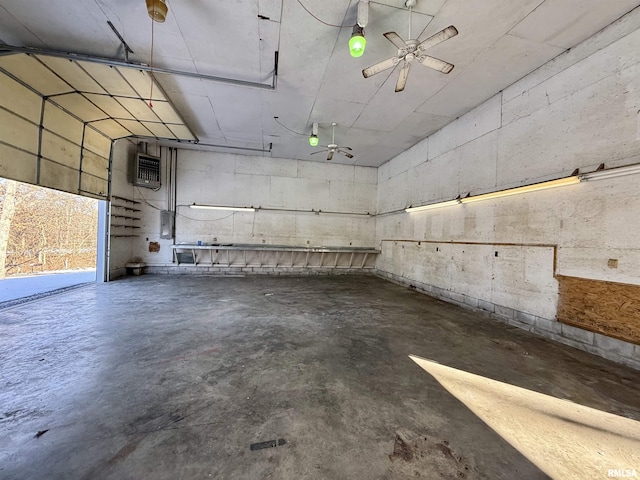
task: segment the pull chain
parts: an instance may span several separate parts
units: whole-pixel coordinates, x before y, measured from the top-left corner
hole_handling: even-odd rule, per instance
[[[151,82],[149,100],[149,108],[153,108],[152,98],[153,96],[154,77],[153,74],[153,62],[154,40],[154,28],[155,20],[152,19],[151,38],[151,44],[150,67],[150,74]]]

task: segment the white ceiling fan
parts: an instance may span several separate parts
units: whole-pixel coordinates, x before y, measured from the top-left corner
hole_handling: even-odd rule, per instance
[[[426,66],[446,74],[452,71],[455,65],[425,54],[426,50],[458,34],[458,30],[454,26],[450,26],[440,31],[432,36],[421,42],[416,39],[411,39],[411,23],[412,9],[416,4],[418,0],[406,0],[405,6],[410,10],[409,23],[409,40],[405,41],[395,32],[390,32],[384,33],[385,37],[398,48],[398,55],[364,69],[362,72],[364,77],[367,78],[397,65],[404,60],[396,85],[395,92],[400,92],[404,90],[411,64],[414,59]]]
[[[325,160],[329,161],[332,160],[334,153],[339,153],[350,159],[353,158],[353,155],[347,151],[352,151],[352,147],[342,147],[338,146],[335,142],[335,126],[337,125],[334,121],[332,124],[332,142],[328,145],[323,147],[327,150],[322,150],[315,152],[311,153],[311,155],[317,154],[326,151],[328,152],[327,159]]]

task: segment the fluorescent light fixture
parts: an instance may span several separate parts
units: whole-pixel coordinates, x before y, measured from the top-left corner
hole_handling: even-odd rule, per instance
[[[458,204],[461,202],[458,198],[453,200],[447,201],[431,204],[413,207],[409,207],[404,210],[408,213],[426,210],[439,208]]]
[[[359,0],[357,14],[357,23],[360,27],[364,28],[367,26],[369,17],[369,0]]]
[[[640,173],[640,164],[635,164],[631,165],[613,168],[609,169],[600,169],[593,172],[587,173],[580,175],[580,179],[583,181],[606,179]]]
[[[406,208],[405,212],[413,212],[450,206],[462,203],[467,203],[498,198],[552,188],[580,183],[582,176],[571,176],[563,178],[505,190],[504,190],[463,198],[459,198],[452,200],[431,204]],[[640,165],[637,165],[638,171],[640,173]]]
[[[352,35],[349,41],[349,47],[351,56],[356,58],[362,56],[365,50],[366,43],[366,39],[364,35],[364,30],[359,24],[355,24],[353,28]]]
[[[571,176],[555,180],[533,184],[515,188],[504,190],[463,198],[459,201],[463,203],[468,203],[492,199],[525,193],[563,186],[580,183],[581,179],[577,176]]]
[[[238,207],[220,206],[202,205],[192,204],[189,208],[196,209],[221,210],[230,211],[236,211],[255,212],[256,209],[252,207]]]

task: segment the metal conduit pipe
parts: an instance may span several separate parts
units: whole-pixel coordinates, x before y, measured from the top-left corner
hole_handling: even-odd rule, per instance
[[[140,63],[128,62],[115,59],[84,54],[52,50],[33,47],[23,47],[8,45],[0,45],[0,55],[5,55],[19,53],[23,53],[31,55],[45,55],[79,61],[83,61],[119,67],[135,68],[156,74],[164,74],[191,77],[204,80],[241,86],[271,90],[275,90],[276,84],[278,65],[278,52],[274,51],[274,69],[272,75],[272,84],[267,84],[199,73],[152,66]]]

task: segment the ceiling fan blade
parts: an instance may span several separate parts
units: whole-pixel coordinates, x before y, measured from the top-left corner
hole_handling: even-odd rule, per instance
[[[409,62],[405,62],[399,73],[399,74],[395,90],[395,92],[400,92],[404,90],[407,81],[408,73],[409,75],[410,64]]]
[[[350,150],[351,152],[352,148],[350,147],[340,147],[340,149]]]
[[[399,61],[399,57],[393,57],[386,60],[362,70],[362,73],[365,78],[368,78],[387,69],[395,67]]]
[[[316,151],[310,154],[311,155],[312,155],[325,152],[327,150],[318,150],[320,151]]]
[[[420,63],[426,66],[446,74],[450,73],[454,67],[454,65],[433,57],[427,55],[423,55],[425,56],[419,58]]]
[[[334,152],[332,149],[331,152],[330,150],[327,157],[327,161],[328,161],[332,160]]]
[[[458,34],[458,30],[453,26],[449,26],[423,41],[417,47],[417,51],[423,51],[436,45]]]
[[[395,32],[386,32],[388,33],[384,33],[385,38],[395,45],[399,50],[402,49],[406,49],[408,46],[404,40]]]
[[[339,153],[350,159],[354,157],[353,155],[347,152],[340,149],[338,149],[338,153]]]

